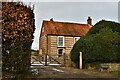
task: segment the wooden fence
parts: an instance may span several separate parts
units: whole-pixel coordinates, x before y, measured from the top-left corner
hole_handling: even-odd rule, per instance
[[[65,53],[60,57],[57,55],[41,54],[40,53],[37,57],[36,55],[36,59],[35,57],[32,58],[36,61],[39,61],[40,63],[44,62],[45,64],[44,65],[46,66],[50,64],[60,64],[62,66],[69,66],[70,64],[70,56],[69,55],[65,55]]]

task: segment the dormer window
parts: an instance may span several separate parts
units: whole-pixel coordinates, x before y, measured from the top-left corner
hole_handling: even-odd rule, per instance
[[[64,36],[58,36],[58,47],[64,47]]]

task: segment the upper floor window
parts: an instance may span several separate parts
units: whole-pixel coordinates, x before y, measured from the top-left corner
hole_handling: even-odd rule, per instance
[[[74,37],[74,43],[76,43],[80,38],[81,37]]]
[[[64,37],[62,36],[58,36],[58,47],[64,47]]]

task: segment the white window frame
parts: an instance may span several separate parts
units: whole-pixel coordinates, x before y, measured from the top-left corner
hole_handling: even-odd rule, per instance
[[[81,38],[79,37],[74,37],[74,43],[75,43]],[[78,40],[76,41],[75,39],[77,38]]]
[[[57,39],[58,43],[58,47],[64,47],[64,36],[58,36],[58,41]],[[62,37],[63,39],[63,46],[59,46],[59,38]]]

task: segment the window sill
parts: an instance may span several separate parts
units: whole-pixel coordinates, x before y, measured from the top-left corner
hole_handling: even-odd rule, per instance
[[[56,48],[66,48],[63,46],[59,46]]]

